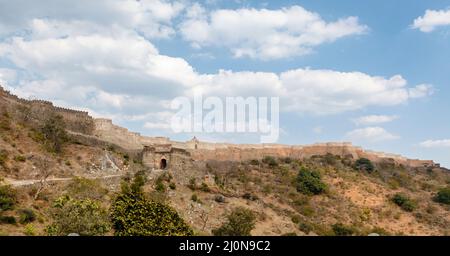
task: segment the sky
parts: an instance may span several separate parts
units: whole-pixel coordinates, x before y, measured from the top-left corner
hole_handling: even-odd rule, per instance
[[[247,134],[172,133],[169,122],[174,111],[169,108],[171,100],[180,96],[190,96],[199,89],[205,96],[280,97],[280,144],[309,144],[320,142],[349,141],[366,149],[401,154],[411,158],[432,159],[450,168],[450,86],[450,1],[389,0],[367,1],[348,0],[334,1],[317,0],[293,1],[155,0],[41,1],[0,1],[0,84],[15,94],[28,99],[39,98],[53,101],[55,105],[88,111],[93,116],[113,119],[114,123],[148,136],[169,136],[176,140],[188,140],[194,135],[202,140],[241,143],[258,143],[258,137]]]

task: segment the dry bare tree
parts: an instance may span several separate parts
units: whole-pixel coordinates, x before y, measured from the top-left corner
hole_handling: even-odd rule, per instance
[[[40,194],[46,186],[48,177],[53,173],[52,166],[52,165],[49,159],[45,157],[38,157],[35,162],[36,165],[40,173],[39,174],[39,179],[38,188],[34,196],[34,201],[35,199],[36,201]]]
[[[203,210],[202,210],[199,217],[200,217],[200,221],[201,220],[203,225],[202,226],[202,231],[204,231],[206,227],[207,223],[209,219],[209,211]]]

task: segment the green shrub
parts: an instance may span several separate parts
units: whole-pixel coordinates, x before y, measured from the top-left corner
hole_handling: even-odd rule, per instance
[[[337,223],[332,225],[332,229],[335,235],[338,236],[349,236],[353,235],[356,231],[355,230],[353,227],[347,226],[341,223]]]
[[[355,163],[355,167],[357,170],[366,171],[370,173],[374,171],[375,169],[374,165],[373,164],[369,159],[365,158],[359,158]]]
[[[404,210],[404,211],[411,212],[416,208],[416,205],[414,201],[413,201],[407,196],[403,194],[397,193],[392,197],[392,201]]]
[[[305,222],[300,222],[298,228],[299,226],[299,230],[300,230],[306,234],[308,234],[314,229],[313,225],[309,224],[311,223]]]
[[[222,226],[217,229],[215,229],[211,232],[216,236],[249,236],[251,235],[250,231],[254,229],[256,221],[256,217],[254,213],[250,210],[240,207],[235,209],[227,216],[227,220]]]
[[[33,224],[27,224],[24,229],[24,234],[27,236],[35,236],[36,234],[37,233],[35,228]]]
[[[319,172],[306,169],[305,167],[301,167],[296,180],[297,191],[307,195],[317,195],[322,193],[325,192],[326,188],[327,188],[326,184],[321,181],[321,177]]]
[[[245,193],[242,197],[247,200],[254,201],[258,200],[259,198],[257,196],[247,192],[248,193]]]
[[[155,190],[159,192],[164,192],[166,191],[166,187],[162,181],[158,181],[158,179],[155,185]]]
[[[26,160],[26,158],[24,156],[20,155],[16,156],[15,155],[14,160],[17,162],[25,162]]]
[[[324,162],[328,165],[333,166],[335,166],[336,165],[338,157],[332,154],[328,153],[323,157]]]
[[[67,188],[67,194],[74,198],[79,199],[84,199],[89,198],[99,200],[103,198],[108,192],[108,189],[104,188],[101,183],[97,180],[84,178],[85,177],[74,177],[68,185]]]
[[[206,192],[210,192],[210,190],[209,186],[205,183],[203,182],[201,185],[200,189],[202,190],[200,191]]]
[[[295,224],[299,224],[301,220],[301,217],[297,215],[295,215],[291,217],[291,221]]]
[[[199,202],[199,200],[197,194],[193,193],[195,194],[192,194],[191,199],[193,202]]]
[[[18,212],[20,213],[19,222],[23,224],[31,223],[32,222],[36,220],[36,216],[35,212],[31,209],[22,209]]]
[[[277,161],[274,157],[270,156],[265,156],[262,161],[263,163],[267,164],[271,167],[275,167],[278,166],[278,162]]]
[[[288,157],[283,158],[281,159],[283,163],[288,164],[292,163],[293,162],[292,158]]]
[[[193,235],[193,231],[178,214],[174,209],[160,202],[156,202],[148,199],[143,193],[141,188],[123,182],[121,193],[117,195],[111,206],[111,219],[116,236],[178,236]]]
[[[83,236],[92,236],[103,235],[110,230],[110,225],[107,212],[97,201],[90,199],[74,199],[66,195],[55,200],[52,210],[52,224],[47,227],[47,233],[50,235],[67,235],[70,233],[77,233]]]
[[[11,186],[7,185],[4,185],[0,186],[0,212],[13,209],[15,204],[16,204],[16,193],[14,189]]]
[[[434,199],[436,202],[449,205],[450,203],[450,187],[449,187],[439,190],[439,191],[435,197]]]
[[[250,161],[250,165],[259,165],[260,164],[259,160],[255,159],[254,159]]]
[[[188,188],[189,188],[194,191],[195,190],[197,189],[196,180],[195,176],[194,178],[193,176],[189,181]]]
[[[176,188],[176,184],[173,182],[172,181],[169,185],[169,187],[171,190],[175,190]]]
[[[13,216],[0,216],[0,223],[5,224],[16,224],[17,222],[15,217]]]

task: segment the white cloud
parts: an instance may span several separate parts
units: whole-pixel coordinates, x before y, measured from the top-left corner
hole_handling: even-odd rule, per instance
[[[360,142],[372,142],[370,143],[392,140],[397,139],[400,137],[390,133],[384,129],[380,127],[366,127],[368,128],[356,129],[352,131],[351,131],[346,134],[346,138],[347,138],[353,141]]]
[[[356,125],[373,125],[385,123],[390,122],[397,119],[398,117],[399,116],[389,115],[371,115],[367,116],[364,116],[357,118],[353,120]]]
[[[420,84],[413,88],[408,89],[409,97],[412,98],[421,98],[432,95],[434,92],[433,86],[429,84]]]
[[[73,105],[88,105],[92,110],[102,108],[106,111],[125,109],[141,112],[150,110],[145,105],[160,103],[181,95],[192,95],[193,91],[200,90],[207,96],[261,96],[280,97],[283,110],[319,114],[331,114],[360,109],[370,106],[388,106],[402,104],[413,98],[426,96],[431,87],[408,87],[406,80],[399,75],[388,78],[373,76],[358,72],[341,72],[329,70],[296,69],[280,73],[264,72],[236,72],[224,70],[211,74],[200,74],[184,59],[163,55],[148,41],[134,32],[121,30],[113,33],[68,36],[63,38],[26,39],[21,37],[15,37],[0,45],[0,55],[8,59],[21,69],[26,70],[29,77],[23,78],[17,87],[17,92],[25,96],[32,95],[49,99],[58,99],[69,102]],[[410,93],[415,90],[420,92]]]
[[[0,69],[0,83],[7,83],[14,93],[26,98],[32,97],[50,100],[61,106],[88,110],[97,116],[111,117],[132,122],[142,122],[148,128],[162,128],[159,124],[168,119],[148,114],[167,111],[168,102],[177,96],[190,95],[195,91],[203,91],[206,96],[257,96],[280,97],[282,111],[287,111],[317,114],[331,114],[360,109],[371,106],[386,106],[402,104],[414,98],[427,96],[432,87],[421,85],[416,87],[410,86],[404,78],[398,75],[388,78],[375,76],[358,72],[342,72],[331,70],[295,69],[279,73],[223,70],[209,74],[197,72],[186,60],[161,54],[155,46],[140,31],[122,24],[120,14],[117,22],[107,23],[108,17],[95,17],[87,11],[81,15],[75,7],[65,21],[56,14],[43,17],[30,15],[27,25],[28,32],[24,34],[16,34],[0,41],[0,58],[7,61],[14,69]],[[172,11],[162,12],[159,19],[169,22],[173,15]],[[128,10],[136,10],[135,3],[126,2],[131,6],[120,6]],[[201,8],[195,12],[191,9],[189,15],[194,16],[202,15]],[[130,16],[131,20],[140,20],[140,14],[136,17]],[[283,9],[285,13],[296,10]],[[278,15],[286,15],[281,11]]]
[[[34,1],[18,0],[16,1],[1,1],[0,16],[0,36],[15,33],[22,30],[26,30],[32,27],[39,30],[34,32],[43,33],[48,28],[40,26],[45,24],[39,24],[39,19],[45,19],[42,17],[50,17],[58,22],[65,21],[65,23],[74,24],[80,28],[89,29],[88,23],[95,27],[118,26],[135,29],[146,36],[153,38],[163,38],[172,36],[175,32],[172,25],[172,20],[181,12],[184,7],[182,3],[177,1],[155,0],[143,0],[139,1],[131,0],[116,1],[106,0],[95,0],[97,1],[82,0],[66,2],[50,0]],[[29,18],[31,17],[37,18],[37,22]],[[60,24],[63,28],[65,24]]]
[[[358,17],[346,17],[333,22],[326,22],[319,14],[305,10],[302,6],[295,6],[276,10],[260,9],[240,9],[234,10],[220,9],[208,13],[201,5],[195,4],[187,11],[187,19],[179,26],[184,39],[192,43],[192,47],[199,48],[206,46],[220,46],[229,48],[235,58],[246,57],[268,60],[304,55],[311,52],[315,46],[342,38],[347,36],[363,34],[368,30],[367,26],[359,24]]]
[[[421,31],[426,33],[434,31],[437,27],[446,26],[450,25],[450,9],[448,10],[426,10],[424,16],[419,17],[415,19],[412,28],[417,29]]]
[[[288,108],[295,111],[312,112],[319,114],[329,114],[342,112],[359,109],[370,106],[389,106],[401,104],[406,102],[411,98],[408,92],[407,81],[399,74],[387,79],[383,77],[373,76],[359,72],[341,72],[330,70],[297,69],[285,72],[280,75],[281,82],[284,90],[284,95],[288,101]]]
[[[441,140],[428,140],[421,143],[420,142],[420,146],[427,148],[431,148],[446,147],[450,147],[450,139],[445,139]]]

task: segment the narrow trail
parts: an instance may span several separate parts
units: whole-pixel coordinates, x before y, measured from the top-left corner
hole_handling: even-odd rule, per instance
[[[16,180],[7,178],[6,177],[5,182],[13,187],[19,187],[32,185],[37,184],[41,182],[41,180],[37,179],[20,180]],[[97,177],[85,177],[83,178],[92,179],[107,179],[119,177],[123,176],[123,174],[117,174],[113,175],[109,175]],[[68,177],[70,178],[49,178],[45,181],[48,183],[49,182],[58,182],[69,181],[73,179],[73,177]]]

